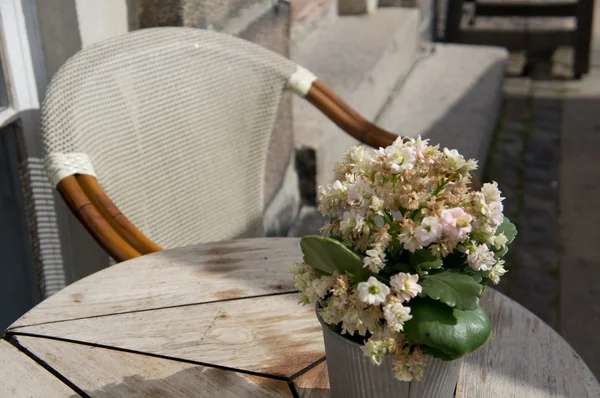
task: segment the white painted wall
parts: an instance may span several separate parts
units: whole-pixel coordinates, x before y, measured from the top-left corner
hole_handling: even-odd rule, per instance
[[[76,8],[79,24],[79,28],[82,45],[82,47],[86,47],[92,44],[109,38],[127,33],[129,31],[128,4],[128,0],[76,0]]]

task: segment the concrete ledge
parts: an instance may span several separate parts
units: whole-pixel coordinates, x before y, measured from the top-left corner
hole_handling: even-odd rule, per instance
[[[299,6],[293,5],[292,12],[292,17],[290,37],[290,45],[291,53],[294,54],[297,50],[297,46],[302,44],[305,39],[313,32],[320,29],[325,29],[337,20],[338,15],[337,0],[304,0]]]
[[[379,125],[395,133],[412,137],[419,135],[430,139],[431,143],[458,150],[466,157],[478,159],[480,166],[479,173],[483,170],[491,138],[493,134],[502,101],[502,86],[505,63],[508,57],[507,51],[501,48],[463,45],[437,44],[433,54],[419,62],[406,80],[403,86],[390,102],[377,121]]]
[[[370,14],[375,12],[377,8],[378,4],[378,0],[338,0],[338,9],[340,15],[349,15]]]
[[[293,59],[313,72],[326,84],[331,87],[359,112],[369,119],[373,119],[388,100],[393,87],[408,74],[420,50],[420,40],[418,36],[419,10],[413,9],[388,8],[379,10],[374,14],[366,16],[341,17],[325,29],[314,31],[292,55]],[[333,168],[335,163],[346,149],[358,142],[337,127],[311,105],[302,99],[294,98],[294,130],[295,142],[299,145],[315,148],[317,156],[317,185],[328,184],[333,176]]]

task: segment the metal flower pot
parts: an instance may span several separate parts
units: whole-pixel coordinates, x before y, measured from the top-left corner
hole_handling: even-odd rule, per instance
[[[331,398],[450,398],[454,397],[455,388],[458,380],[462,359],[446,362],[433,357],[429,357],[423,381],[402,382],[395,379],[393,371],[393,363],[390,357],[385,358],[380,366],[375,365],[363,352],[360,345],[335,332],[328,327],[317,312],[317,317],[321,323],[323,331],[331,393]]]

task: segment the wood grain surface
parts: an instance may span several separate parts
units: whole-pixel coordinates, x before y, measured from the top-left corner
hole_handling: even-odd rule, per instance
[[[297,238],[265,238],[222,242],[174,249],[144,256],[105,269],[71,285],[41,303],[14,323],[11,327],[87,317],[211,301],[290,291],[294,291],[293,281],[288,271],[293,262],[302,259]]]
[[[58,398],[65,397],[78,397],[79,395],[32,359],[5,340],[0,339],[0,397],[12,398],[39,397],[54,397]]]
[[[596,398],[600,397],[600,385],[587,366],[575,351],[552,329],[541,320],[523,307],[505,296],[489,288],[482,300],[482,304],[489,314],[493,329],[493,339],[481,349],[468,355],[463,363],[455,397],[541,398],[550,397]]]
[[[265,238],[201,245],[156,253],[119,264],[76,283],[41,304],[15,323],[8,334],[58,372],[71,376],[75,385],[92,396],[110,396],[106,391],[123,392],[122,396],[144,396],[160,380],[166,380],[165,393],[158,396],[199,396],[193,391],[220,392],[215,396],[289,396],[292,387],[298,396],[323,398],[329,395],[326,362],[318,363],[324,356],[322,333],[312,308],[299,306],[288,269],[291,263],[301,257],[298,240]],[[456,392],[457,398],[513,397],[518,398],[559,397],[600,398],[600,386],[584,362],[560,336],[538,318],[518,304],[492,289],[488,289],[481,301],[492,322],[494,337],[487,345],[465,358]],[[173,390],[176,381],[180,381],[182,390]]]
[[[231,398],[260,397],[292,397],[291,390],[285,381],[265,378],[177,361],[158,358],[150,358],[143,355],[41,338],[19,336],[18,342],[92,397],[104,398],[115,397],[212,397]],[[82,364],[93,364],[93,366],[82,366]]]
[[[65,322],[42,324],[14,329],[13,332],[52,337],[129,350],[191,361],[275,376],[291,377],[325,356],[321,327],[315,316],[313,308],[298,306],[296,293],[285,294],[130,313],[111,316],[89,318]]]

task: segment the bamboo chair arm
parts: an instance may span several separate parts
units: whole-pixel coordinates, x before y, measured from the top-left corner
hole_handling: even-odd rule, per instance
[[[315,80],[304,98],[312,104],[343,130],[366,145],[376,148],[389,146],[399,137],[369,122],[357,112],[348,105],[343,99],[330,88],[319,80]]]
[[[79,184],[75,176],[71,175],[62,179],[57,185],[57,189],[70,209],[93,237],[108,254],[118,262],[141,256],[141,253],[136,250],[119,235],[102,215],[90,200]]]
[[[386,147],[392,144],[399,136],[383,129],[368,121],[357,112],[336,93],[321,81],[317,79],[312,84],[305,97],[306,100],[312,104],[343,130],[363,143],[374,148]],[[482,185],[475,175],[471,173],[471,181],[470,185],[472,190],[480,190]]]
[[[128,244],[140,253],[145,254],[162,251],[162,248],[155,243],[134,226],[134,224],[121,212],[104,191],[94,176],[81,174],[76,176],[77,181],[92,203],[99,211],[103,216]]]

